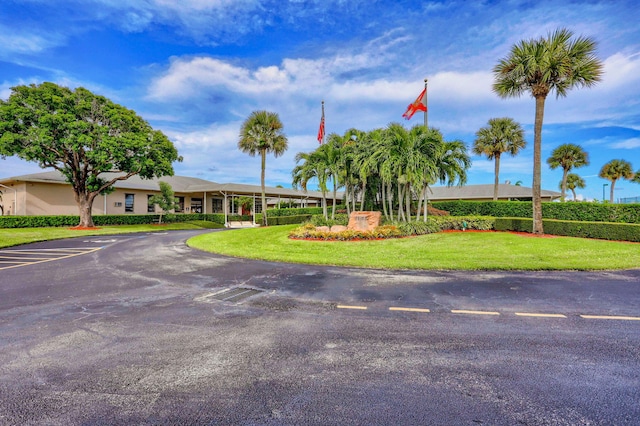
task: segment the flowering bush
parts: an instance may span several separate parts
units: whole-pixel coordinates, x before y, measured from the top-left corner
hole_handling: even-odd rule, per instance
[[[377,227],[371,231],[365,231],[348,230],[337,232],[331,232],[325,228],[324,230],[317,229],[317,223],[321,223],[321,226],[327,226],[323,221],[313,221],[291,231],[288,237],[296,239],[311,239],[332,241],[368,240],[394,238],[410,236],[431,234],[445,230],[490,230],[494,229],[495,218],[476,216],[462,217],[440,216],[438,217],[431,217],[425,222],[421,221],[415,222],[398,222],[385,224]]]

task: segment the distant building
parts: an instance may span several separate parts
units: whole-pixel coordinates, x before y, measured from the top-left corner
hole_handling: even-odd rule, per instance
[[[431,192],[428,195],[429,201],[442,201],[459,200],[482,201],[493,201],[494,184],[481,184],[479,185],[468,185],[460,187],[448,187],[440,186],[430,188]],[[506,183],[498,185],[498,200],[508,200],[531,201],[533,196],[532,192],[532,188]],[[554,191],[541,190],[541,197],[543,202],[549,202],[560,198],[562,193]]]

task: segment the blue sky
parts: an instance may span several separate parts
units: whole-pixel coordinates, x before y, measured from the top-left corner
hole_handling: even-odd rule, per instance
[[[401,115],[422,89],[424,77],[429,79],[429,125],[440,129],[447,140],[461,139],[471,148],[477,130],[494,117],[512,117],[523,125],[529,146],[516,157],[503,157],[499,180],[531,186],[534,102],[529,96],[504,101],[491,92],[492,68],[518,40],[543,36],[561,26],[596,40],[605,71],[603,81],[594,88],[570,91],[567,98],[547,98],[543,136],[543,160],[561,143],[580,143],[590,155],[591,166],[574,170],[588,182],[581,197],[601,199],[604,180],[596,176],[602,165],[615,157],[625,159],[640,171],[640,13],[634,1],[503,1],[243,0],[2,0],[0,7],[0,98],[7,99],[11,86],[51,81],[70,87],[82,86],[134,110],[172,139],[185,161],[174,166],[177,174],[224,182],[259,184],[259,162],[236,149],[241,122],[254,110],[263,109],[279,113],[289,140],[289,150],[283,157],[267,159],[267,184],[289,186],[296,152],[315,150],[322,99],[325,103],[327,132],[342,133],[351,127],[369,131],[398,121],[410,126],[423,121],[420,113],[407,123]],[[474,156],[468,184],[493,183],[493,162]],[[36,165],[10,157],[0,161],[0,178],[41,171]],[[624,181],[617,184],[615,198],[640,196],[640,185]],[[543,166],[542,188],[557,190],[562,171],[551,171]]]

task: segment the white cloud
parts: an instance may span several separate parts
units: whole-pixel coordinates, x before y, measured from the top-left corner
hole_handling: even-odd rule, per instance
[[[0,57],[9,59],[13,59],[11,55],[36,54],[50,48],[58,45],[62,42],[62,38],[53,31],[46,35],[40,35],[35,33],[31,33],[21,29],[16,32],[16,28],[9,28],[0,24]]]
[[[614,143],[610,144],[610,147],[616,149],[632,149],[639,148],[640,146],[640,138],[630,138],[632,139],[628,139]]]

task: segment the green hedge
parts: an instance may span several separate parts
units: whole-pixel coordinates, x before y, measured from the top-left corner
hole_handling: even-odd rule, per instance
[[[543,219],[543,225],[545,234],[564,236],[621,241],[640,242],[640,224],[632,224],[605,222],[581,221],[568,221],[549,219]],[[495,230],[502,231],[532,232],[532,220],[528,218],[495,218]]]
[[[310,220],[312,216],[311,214],[299,214],[301,215],[283,216],[279,216],[273,217],[268,214],[267,221],[269,226],[285,225],[292,224],[300,224]]]
[[[291,216],[304,215],[308,214],[311,215],[322,214],[323,212],[322,207],[309,207],[307,208],[292,208],[270,209],[267,210],[267,216],[270,217]],[[344,206],[336,205],[336,210],[344,209]],[[329,206],[327,211],[330,213],[332,208],[333,207]]]
[[[627,223],[640,223],[640,204],[602,204],[587,202],[568,202],[564,203],[554,202],[546,202],[542,204],[543,218],[560,220],[606,222]],[[458,201],[441,201],[432,203],[433,207],[447,211],[453,216],[465,216],[472,215],[502,217],[518,217],[525,218],[532,217],[532,203],[521,201]]]
[[[48,227],[70,227],[77,226],[79,222],[79,216],[69,215],[60,215],[56,216],[0,216],[0,228],[25,228]],[[128,215],[97,215],[93,216],[93,221],[96,226],[118,225],[128,225],[158,223],[158,215],[154,214],[144,215]],[[203,220],[221,224],[225,223],[223,214],[165,214],[162,218],[163,223],[182,222],[197,220]]]

